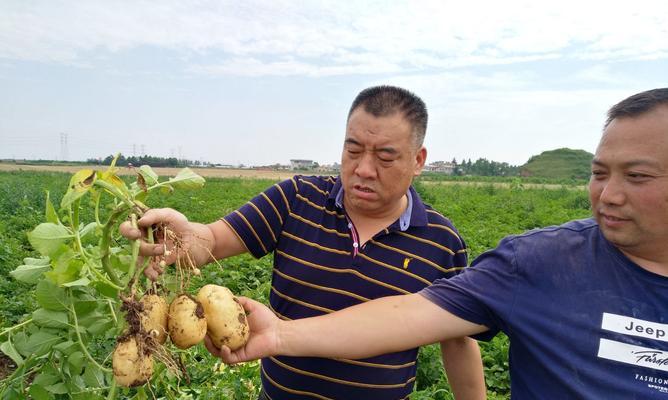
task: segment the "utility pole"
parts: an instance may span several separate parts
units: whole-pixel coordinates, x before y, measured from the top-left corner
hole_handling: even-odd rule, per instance
[[[62,133],[61,131],[60,136],[60,151],[61,161],[67,161],[68,157],[68,137],[67,133]]]

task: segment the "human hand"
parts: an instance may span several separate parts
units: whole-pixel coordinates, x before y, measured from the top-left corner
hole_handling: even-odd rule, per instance
[[[245,308],[250,329],[250,336],[248,341],[245,346],[240,348],[235,351],[231,351],[226,345],[220,348],[214,346],[208,335],[205,338],[205,345],[211,354],[222,359],[225,363],[230,364],[254,360],[276,354],[276,349],[278,349],[278,327],[281,322],[270,309],[261,303],[245,297],[238,297],[239,303]]]
[[[193,226],[183,214],[171,208],[163,208],[161,209],[149,209],[137,222],[138,228],[133,227],[129,220],[124,222],[119,227],[120,234],[131,240],[141,239],[139,254],[144,257],[151,257],[151,260],[143,273],[151,280],[156,280],[159,275],[164,272],[163,266],[175,263],[179,257],[184,257],[190,250],[194,239]],[[150,243],[148,236],[148,227],[153,229],[153,239],[154,243]],[[161,259],[165,263],[160,263]]]

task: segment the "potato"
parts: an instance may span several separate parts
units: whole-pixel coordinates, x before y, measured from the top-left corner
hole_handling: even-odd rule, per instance
[[[150,379],[153,372],[153,360],[151,354],[140,350],[137,344],[135,337],[130,336],[119,341],[113,353],[112,362],[114,378],[118,385],[126,387],[131,387],[143,385]]]
[[[166,301],[162,297],[155,295],[145,295],[140,301],[143,305],[143,310],[140,315],[142,328],[153,337],[160,344],[164,344],[166,340],[167,336],[168,306]]]
[[[216,347],[227,346],[232,350],[243,347],[248,340],[250,332],[244,309],[233,294],[228,288],[210,284],[200,288],[196,299],[202,304],[207,320],[207,332],[213,343]]]
[[[186,294],[181,294],[174,299],[169,308],[168,328],[170,337],[173,343],[178,347],[182,349],[186,349],[202,341],[206,335],[207,327],[207,321],[201,304]]]

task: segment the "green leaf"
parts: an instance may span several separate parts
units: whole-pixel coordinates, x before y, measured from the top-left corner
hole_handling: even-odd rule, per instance
[[[139,184],[144,191],[146,188],[146,186],[152,186],[158,183],[158,176],[152,169],[149,165],[143,165],[137,169],[138,175],[138,180],[141,178],[145,182]]]
[[[50,258],[48,257],[43,257],[37,258],[27,257],[23,259],[23,263],[26,265],[42,265],[42,266],[46,265],[50,265]]]
[[[125,254],[112,254],[110,258],[110,262],[112,266],[115,270],[121,271],[127,273],[129,270],[129,266],[132,260],[132,256]]]
[[[18,392],[15,388],[10,386],[3,392],[0,392],[1,399],[4,400],[24,400],[25,396],[21,393]]]
[[[33,322],[39,326],[50,328],[66,328],[69,326],[68,321],[68,313],[63,311],[58,311],[48,310],[43,308],[39,308],[32,313]]]
[[[124,195],[128,195],[128,189],[124,181],[116,175],[116,168],[110,168],[106,171],[99,175],[99,179],[100,179],[110,184],[115,187]]]
[[[204,178],[203,178],[188,168],[183,168],[174,178],[170,178],[167,182],[176,188],[180,189],[182,188],[186,189],[199,188],[203,186],[205,182]]]
[[[97,223],[96,222],[92,222],[82,227],[79,232],[80,238],[83,240],[89,235],[95,232],[95,231],[97,227]]]
[[[0,350],[14,361],[19,368],[23,363],[23,358],[18,352],[11,342],[12,341],[7,341],[0,344]]]
[[[118,296],[118,290],[108,284],[100,281],[96,281],[91,283],[91,287],[92,286],[101,294],[107,297],[116,299]]]
[[[71,375],[67,381],[68,389],[69,394],[73,400],[89,400],[97,398],[94,394],[89,392],[85,383],[82,375]]]
[[[28,392],[33,400],[50,400],[54,399],[54,395],[50,393],[41,385],[34,383],[30,385]]]
[[[90,334],[97,335],[103,333],[111,328],[114,324],[112,317],[106,314],[101,313],[97,311],[95,311],[85,316],[79,318],[78,322],[79,326],[85,328]]]
[[[72,398],[72,400],[105,400],[105,397],[96,393],[87,392],[83,393],[75,393],[71,394]]]
[[[49,256],[57,251],[61,245],[73,237],[73,236],[67,227],[52,223],[43,223],[38,225],[35,229],[27,234],[30,244],[40,253],[45,256]]]
[[[105,384],[105,380],[103,372],[98,368],[92,364],[88,364],[83,375],[84,381],[88,387],[96,388],[97,387],[103,387]]]
[[[79,278],[83,264],[83,262],[77,258],[78,255],[70,249],[69,249],[59,254],[53,263],[55,265],[53,270],[45,273],[45,276],[58,285],[62,285],[65,283],[73,281]]]
[[[46,191],[46,199],[45,214],[45,218],[47,222],[56,224],[60,225],[61,223],[59,219],[58,215],[50,200],[50,195],[49,191]]]
[[[91,188],[96,179],[96,171],[89,169],[83,169],[73,175],[70,181],[68,189],[61,202],[61,208],[65,208],[72,204],[76,200],[86,194]]]
[[[49,271],[51,267],[47,264],[48,265],[23,265],[19,266],[14,270],[9,273],[15,279],[19,281],[31,284],[35,284],[43,276],[44,272]]]
[[[82,373],[85,360],[86,360],[84,354],[78,351],[71,354],[67,359],[67,361],[70,365],[72,369],[70,371],[72,375],[79,375]]]
[[[171,186],[166,184],[162,184],[160,187],[160,193],[164,195],[166,195],[171,194],[174,190],[175,189]]]
[[[68,340],[69,341],[61,342],[54,346],[54,349],[66,356],[68,356],[74,352],[75,350],[79,349],[79,347],[78,343]]]
[[[53,346],[62,341],[64,339],[59,335],[50,330],[43,329],[30,336],[26,345],[28,351],[35,354],[36,356],[40,356],[46,354],[51,351]]]
[[[45,309],[57,311],[66,311],[68,308],[69,302],[67,298],[65,290],[57,286],[53,283],[47,280],[42,280],[37,285],[35,292],[35,297],[39,305]]]
[[[97,300],[75,300],[74,307],[76,312],[79,317],[83,316],[93,311],[98,307],[99,303]]]
[[[23,357],[27,357],[32,354],[27,350],[27,346],[28,336],[25,332],[19,332],[13,335],[13,343],[15,348]],[[33,324],[31,326],[36,328]]]
[[[45,367],[42,372],[37,375],[33,381],[33,384],[44,386],[48,386],[53,384],[59,381],[60,377],[57,371],[52,368]]]
[[[88,278],[84,277],[77,280],[69,282],[62,284],[62,286],[67,287],[88,286],[91,282]]]
[[[68,391],[67,387],[64,382],[59,382],[57,383],[46,387],[46,390],[52,393],[57,394],[66,394]]]

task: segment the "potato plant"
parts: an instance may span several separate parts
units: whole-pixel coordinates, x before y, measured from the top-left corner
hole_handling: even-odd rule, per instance
[[[127,324],[123,308],[149,290],[151,285],[143,286],[139,278],[146,262],[138,257],[139,241],[129,243],[118,236],[118,225],[128,218],[135,223],[147,208],[144,202],[157,193],[165,194],[184,188],[202,187],[204,179],[186,168],[172,178],[161,181],[149,166],[138,167],[136,182],[127,184],[115,174],[117,170],[113,164],[104,171],[85,169],[73,175],[57,211],[47,194],[45,220],[28,233],[28,240],[41,257],[26,258],[23,263],[10,273],[16,280],[33,285],[37,307],[29,318],[0,332],[0,350],[12,359],[17,367],[11,375],[0,381],[0,399],[48,399],[59,398],[88,399],[115,398],[118,392],[117,383],[112,376],[112,352],[117,336],[126,335],[118,344],[131,343],[135,336],[131,324]],[[121,352],[136,353],[141,344],[136,343],[124,346]],[[90,207],[91,221],[85,221],[81,214]],[[139,364],[145,375],[149,365]]]

